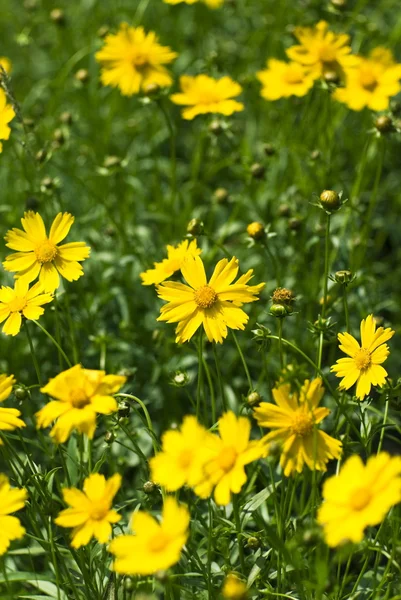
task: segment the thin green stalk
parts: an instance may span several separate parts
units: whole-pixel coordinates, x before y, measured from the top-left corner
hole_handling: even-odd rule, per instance
[[[5,562],[5,558],[4,556],[0,558],[1,562],[2,570],[4,577],[4,578],[6,585],[7,590],[7,594],[10,600],[13,600],[13,596],[12,592],[7,573],[7,570]]]
[[[348,300],[348,296],[347,298],[348,293],[346,284],[344,284],[343,287],[343,299],[344,309],[346,324],[346,330],[349,334],[350,328],[349,315]]]
[[[249,370],[247,365],[242,351],[239,344],[236,336],[233,330],[232,331],[232,335],[240,357],[243,365],[246,376],[248,383],[248,392],[252,392],[253,386]]]
[[[382,426],[380,434],[380,436],[377,453],[378,455],[381,451],[381,450],[383,442],[385,428],[387,421],[389,405],[389,400],[387,396],[385,403],[385,408]]]
[[[42,385],[42,381],[39,366],[34,348],[27,321],[25,323],[25,330],[27,334],[28,341],[33,362],[38,381],[41,387]]]
[[[133,395],[126,393],[119,393],[114,395],[117,397],[121,397],[130,399],[138,403],[144,413],[148,429],[151,435],[153,447],[155,454],[158,452],[158,449],[156,441],[156,437],[150,417],[149,413],[143,401]]]
[[[327,305],[328,287],[329,264],[330,244],[330,214],[327,214],[326,217],[325,244],[324,270],[323,291],[323,301],[321,315],[322,319],[326,318],[325,317]],[[322,332],[321,330],[319,338],[318,352],[317,363],[318,369],[321,369],[324,338],[323,330]]]
[[[208,528],[208,535],[207,558],[207,576],[208,594],[208,598],[212,599],[213,597],[212,575],[211,568],[212,561],[213,539],[213,511],[211,501],[209,497],[208,506],[209,519]]]
[[[203,347],[203,329],[201,328],[199,332],[198,341],[198,373],[197,388],[196,411],[196,415],[199,420],[200,416],[201,398],[202,381],[203,377],[202,369],[203,363],[202,359],[203,353],[202,355]]]
[[[218,381],[223,409],[224,413],[227,409],[227,403],[225,393],[223,380],[221,374],[220,367],[217,354],[216,344],[214,341],[212,344],[213,348],[213,352],[215,361],[216,370]]]
[[[34,320],[33,321],[46,335],[49,338],[59,351],[63,357],[69,367],[72,367],[72,364],[68,358],[64,351],[54,338],[38,321]]]
[[[239,502],[238,495],[233,494],[232,502],[233,508],[234,519],[236,530],[236,534],[238,546],[239,556],[241,568],[241,571],[244,576],[246,575],[246,570],[244,550],[243,546],[242,533],[241,521],[240,517]]]
[[[270,249],[266,240],[264,241],[263,242],[263,246],[265,250],[267,255],[270,260],[273,267],[274,274],[276,281],[276,287],[280,287],[281,283],[280,282],[280,270],[278,266],[276,258],[273,253]]]
[[[204,357],[202,358],[203,362],[203,368],[205,372],[208,383],[210,394],[211,399],[212,419],[212,424],[216,424],[216,402],[214,388],[213,383],[210,372],[207,362]]]
[[[179,210],[176,204],[177,196],[177,168],[176,145],[176,136],[177,136],[175,127],[173,123],[169,112],[165,105],[162,99],[157,103],[162,113],[168,128],[169,133],[170,137],[170,153],[171,175],[171,209],[174,213]]]
[[[283,348],[282,342],[283,340],[282,336],[283,326],[283,318],[279,317],[278,320],[278,331],[279,351],[280,364],[280,368],[282,371],[284,367]]]

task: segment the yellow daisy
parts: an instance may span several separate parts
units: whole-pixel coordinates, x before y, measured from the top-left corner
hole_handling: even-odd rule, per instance
[[[20,410],[9,408],[4,408],[0,407],[0,431],[11,431],[17,428],[21,428],[26,426],[22,420],[18,418],[21,414]],[[16,381],[13,375],[7,376],[5,373],[0,376],[0,402],[4,401],[8,398],[12,391],[12,388]],[[3,443],[0,437],[0,445],[4,444]]]
[[[204,441],[205,449],[211,454],[203,466],[203,481],[194,487],[195,493],[202,498],[206,498],[211,495],[213,488],[215,502],[220,505],[228,505],[231,499],[231,493],[238,494],[247,480],[245,465],[267,455],[267,445],[262,441],[250,441],[251,423],[247,417],[237,417],[232,411],[228,411],[219,419],[218,426],[220,436],[210,434]]]
[[[9,547],[11,541],[22,538],[26,530],[22,527],[18,518],[10,515],[24,507],[27,496],[27,492],[25,489],[11,488],[8,477],[4,474],[0,474],[0,555],[3,555]]]
[[[63,499],[70,507],[60,512],[55,521],[57,525],[67,528],[73,528],[71,546],[77,548],[88,544],[93,536],[99,543],[106,544],[112,532],[112,524],[116,523],[122,518],[112,507],[113,500],[121,485],[121,476],[117,473],[107,480],[100,473],[94,473],[84,480],[83,491],[73,488],[63,489]]]
[[[8,124],[15,116],[15,112],[11,105],[7,103],[7,98],[5,92],[0,88],[0,140],[8,140],[10,136],[11,130]],[[0,141],[0,153],[2,152],[3,146]]]
[[[381,111],[389,109],[390,99],[401,91],[400,78],[401,80],[401,64],[396,64],[393,59],[391,52],[380,47],[372,51],[368,58],[358,57],[356,67],[346,70],[346,76],[345,87],[336,89],[333,96],[336,100],[346,104],[352,110],[359,111],[366,107],[376,111]]]
[[[328,23],[324,21],[320,21],[314,27],[296,27],[294,31],[294,35],[300,43],[287,49],[286,51],[287,55],[291,60],[307,67],[314,73],[315,77],[321,77],[328,73],[333,73],[342,78],[344,69],[355,66],[355,57],[351,54],[352,50],[349,45],[350,37],[346,34],[336,34],[328,29]]]
[[[96,427],[96,417],[97,413],[107,415],[116,411],[118,406],[113,394],[117,393],[126,380],[125,376],[106,375],[105,371],[85,369],[79,364],[54,377],[40,391],[56,399],[51,401],[36,413],[37,427],[42,428],[47,427],[55,420],[57,420],[50,433],[51,437],[58,443],[62,443],[66,441],[74,429],[85,434],[92,440]]]
[[[7,335],[15,336],[19,333],[21,326],[23,317],[29,320],[37,320],[44,312],[42,305],[52,301],[54,296],[50,293],[44,293],[42,284],[38,282],[29,289],[29,285],[27,281],[22,279],[17,279],[13,288],[2,286],[0,289],[0,323],[5,321],[2,331]]]
[[[169,4],[174,5],[182,3],[190,4],[194,4],[198,2],[202,2],[208,6],[210,8],[214,9],[218,8],[223,5],[224,1],[225,0],[162,0],[166,3]]]
[[[180,77],[180,81],[181,93],[173,94],[170,98],[173,103],[180,105],[187,105],[190,107],[183,109],[182,114],[183,118],[187,120],[191,120],[196,116],[201,114],[218,113],[227,116],[244,109],[244,105],[232,99],[240,94],[243,91],[240,85],[227,76],[217,80],[203,74],[196,76],[192,76],[184,75]]]
[[[222,590],[222,595],[224,599],[229,600],[246,600],[248,596],[247,593],[247,586],[236,574],[232,573],[228,573],[228,575],[226,576]]]
[[[267,69],[258,72],[257,77],[263,85],[261,92],[261,96],[267,100],[275,100],[294,95],[300,97],[306,95],[313,85],[315,80],[315,76],[311,74],[309,69],[298,63],[294,62],[287,63],[279,60],[272,59],[267,61]]]
[[[358,455],[351,456],[342,467],[338,476],[331,477],[323,484],[323,495],[324,501],[318,512],[317,519],[324,529],[324,533],[327,544],[332,547],[348,541],[357,543],[363,539],[364,529],[368,526],[373,526],[382,522],[390,508],[401,501],[401,457],[390,457],[385,451],[370,457],[365,466]]]
[[[74,242],[58,245],[68,234],[75,218],[69,213],[58,213],[51,226],[49,236],[47,236],[45,226],[42,218],[39,214],[29,210],[21,220],[23,231],[15,228],[7,232],[5,238],[7,247],[19,251],[8,256],[3,263],[5,270],[12,272],[17,272],[16,278],[28,283],[34,280],[39,276],[39,280],[42,284],[44,292],[52,292],[60,286],[60,275],[69,281],[75,281],[83,275],[83,268],[79,263],[88,258],[91,249],[83,242]]]
[[[181,268],[181,272],[188,285],[177,282],[167,282],[157,287],[159,297],[169,302],[161,310],[161,314],[158,320],[170,323],[179,322],[176,331],[176,342],[181,343],[190,340],[199,327],[203,324],[208,340],[222,343],[227,336],[227,327],[234,329],[244,329],[249,318],[240,307],[245,303],[257,301],[257,295],[265,285],[264,283],[253,286],[247,286],[248,281],[252,278],[252,268],[238,279],[236,283],[232,283],[237,275],[239,270],[238,261],[234,256],[229,262],[226,258],[219,261],[209,282],[207,281],[203,263],[199,256],[187,257]]]
[[[96,60],[102,65],[101,76],[102,83],[107,86],[118,87],[123,95],[130,96],[141,91],[146,92],[149,86],[156,85],[160,87],[170,86],[172,82],[172,77],[164,65],[170,63],[176,58],[177,54],[168,47],[159,45],[155,32],[145,33],[143,27],[131,27],[126,23],[121,23],[118,33],[107,35],[102,49],[96,53]]]
[[[185,240],[175,247],[170,245],[167,246],[167,258],[158,263],[154,263],[154,269],[150,269],[140,274],[143,285],[150,285],[159,284],[173,275],[176,271],[180,270],[184,260],[189,256],[196,256],[201,254],[202,250],[197,247],[197,240]]]
[[[113,568],[117,573],[132,575],[150,575],[160,570],[166,570],[179,561],[182,549],[187,540],[190,515],[186,507],[179,505],[173,497],[167,497],[164,502],[161,524],[149,514],[142,511],[135,512],[132,517],[131,527],[136,535],[123,535],[116,538],[109,544],[109,550],[115,557]]]
[[[340,456],[342,449],[342,443],[315,427],[331,412],[328,408],[318,406],[324,393],[321,378],[310,381],[306,379],[299,393],[291,393],[291,385],[283,384],[273,390],[273,395],[276,405],[264,402],[254,409],[255,418],[260,426],[273,429],[264,439],[267,442],[279,441],[282,445],[282,452],[280,462],[285,476],[289,476],[296,471],[301,472],[305,463],[312,470],[326,471],[326,465],[329,460]]]
[[[385,343],[396,333],[390,328],[379,327],[376,331],[376,325],[372,314],[365,319],[360,324],[361,344],[349,333],[342,333],[338,334],[341,350],[350,357],[337,360],[336,365],[331,367],[331,371],[336,373],[337,377],[343,378],[339,385],[340,389],[347,390],[356,383],[356,397],[361,400],[369,394],[372,385],[381,387],[384,385],[387,372],[381,365],[387,358],[389,354],[389,348]]]

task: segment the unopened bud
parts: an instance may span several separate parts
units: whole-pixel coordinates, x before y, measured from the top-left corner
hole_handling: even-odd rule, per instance
[[[377,131],[384,134],[385,133],[389,133],[393,131],[394,131],[394,126],[393,122],[390,117],[383,115],[377,118],[375,122],[375,127]]]
[[[269,313],[273,316],[278,318],[282,318],[286,316],[287,316],[287,308],[284,306],[280,304],[273,304],[270,308]]]
[[[217,120],[213,120],[210,124],[209,127],[209,131],[215,135],[219,135],[223,130],[222,124]]]
[[[263,145],[263,150],[265,155],[268,156],[273,156],[276,152],[276,151],[273,145],[269,143],[267,143]]]
[[[71,113],[67,111],[66,111],[62,113],[61,114],[59,118],[60,122],[67,125],[71,125],[73,121],[73,118]]]
[[[111,155],[110,156],[106,156],[103,162],[103,166],[106,168],[111,168],[119,166],[121,163],[121,158],[117,156]]]
[[[148,481],[143,484],[143,490],[146,494],[150,495],[151,494],[156,490],[156,486],[154,482],[150,481]]]
[[[111,431],[107,431],[104,437],[104,441],[108,444],[110,445],[115,441],[116,437],[115,433]]]
[[[229,192],[224,188],[220,188],[216,189],[213,195],[214,199],[217,203],[222,204],[228,200],[229,196]]]
[[[40,163],[44,162],[47,156],[47,154],[46,150],[42,149],[38,151],[35,156],[35,160]]]
[[[30,393],[29,390],[22,386],[18,386],[14,388],[14,394],[17,400],[22,401],[30,397]]]
[[[65,23],[65,15],[62,9],[56,8],[50,12],[50,19],[55,23],[58,25],[64,25]]]
[[[302,225],[302,219],[301,219],[297,217],[293,217],[288,221],[288,225],[291,230],[296,231],[300,229]]]
[[[56,129],[53,134],[53,137],[56,142],[61,145],[64,144],[65,140],[65,136],[62,130],[63,129]]]
[[[262,400],[262,396],[256,391],[253,391],[248,394],[247,399],[247,404],[252,407],[259,405]]]
[[[327,83],[336,84],[339,82],[339,76],[337,72],[333,70],[331,72],[330,70],[324,72],[323,77],[324,79]]]
[[[130,405],[123,401],[121,402],[120,403],[118,409],[118,417],[121,418],[125,418],[129,416],[130,412]]]
[[[336,282],[340,284],[347,284],[351,282],[352,282],[354,277],[352,272],[348,270],[340,270],[335,273],[334,277]]]
[[[264,177],[266,169],[265,168],[262,164],[256,163],[250,167],[250,171],[253,178],[257,179],[261,179]]]
[[[97,32],[98,37],[103,38],[110,32],[109,27],[106,25],[104,25],[100,27]]]
[[[265,232],[263,224],[259,222],[251,222],[247,227],[247,232],[250,237],[255,240],[260,240],[265,236]]]
[[[331,4],[336,8],[338,9],[342,9],[346,8],[347,2],[347,0],[331,0]]]
[[[246,544],[247,547],[254,550],[259,548],[261,544],[260,545],[260,540],[256,537],[249,537]]]
[[[291,209],[289,205],[285,204],[283,204],[278,208],[278,212],[279,216],[284,217],[289,217],[291,214]]]
[[[191,219],[187,226],[187,233],[188,233],[194,236],[198,236],[203,234],[204,230],[204,226],[203,222],[199,219],[198,218],[194,218],[192,219]]]
[[[41,182],[41,187],[42,187],[48,190],[52,189],[54,186],[54,181],[51,177],[47,176],[43,178]]]
[[[183,371],[176,371],[173,376],[171,381],[172,385],[176,386],[177,387],[181,387],[185,386],[189,382],[189,378],[187,373]]]
[[[86,83],[89,79],[89,73],[87,69],[79,69],[75,74],[75,79],[81,83]]]
[[[337,211],[341,206],[341,200],[340,195],[336,192],[332,190],[324,190],[320,195],[320,203],[323,209],[329,212]]]
[[[312,151],[310,155],[311,160],[315,161],[319,159],[321,157],[321,153],[320,150],[316,149]]]

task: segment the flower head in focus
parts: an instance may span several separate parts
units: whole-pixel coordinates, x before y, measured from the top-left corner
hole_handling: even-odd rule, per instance
[[[318,406],[324,393],[321,378],[312,381],[305,380],[299,394],[295,393],[291,394],[291,385],[283,384],[273,390],[273,396],[276,404],[264,402],[254,409],[254,415],[260,426],[272,429],[265,437],[266,442],[276,441],[282,443],[282,450],[280,464],[286,477],[297,471],[301,472],[305,463],[312,470],[326,471],[326,465],[329,460],[340,456],[342,449],[342,443],[315,427],[331,412],[326,408]]]
[[[176,331],[176,343],[183,343],[190,340],[200,326],[204,327],[208,340],[222,343],[227,336],[227,328],[238,329],[244,329],[249,318],[241,307],[244,303],[258,301],[258,294],[264,286],[264,283],[253,286],[246,285],[252,276],[252,268],[245,274],[240,276],[236,283],[232,283],[237,275],[239,270],[238,261],[234,256],[229,262],[226,258],[219,261],[209,282],[207,282],[204,266],[200,256],[187,257],[182,266],[181,272],[188,285],[177,282],[166,282],[157,287],[159,297],[169,302],[161,310],[161,314],[158,320],[170,323],[179,322]]]
[[[58,213],[51,226],[48,237],[42,217],[33,211],[27,211],[21,221],[24,230],[14,228],[6,233],[6,246],[18,251],[6,257],[3,263],[5,270],[17,273],[16,278],[28,284],[38,278],[45,292],[53,292],[60,286],[59,274],[68,281],[75,281],[83,275],[83,270],[80,263],[89,257],[90,249],[84,242],[74,242],[58,245],[68,234],[75,218],[69,213]]]
[[[196,239],[191,241],[185,240],[176,246],[175,247],[170,245],[167,246],[167,258],[158,263],[154,263],[154,268],[146,271],[140,274],[143,285],[151,285],[158,284],[169,278],[177,271],[179,271],[185,259],[189,256],[196,256],[201,254],[202,250],[197,247],[197,243]]]
[[[357,543],[363,539],[364,531],[367,526],[373,526],[382,522],[390,508],[401,501],[401,460],[399,456],[391,457],[384,451],[375,456],[371,456],[365,466],[358,455],[351,456],[342,467],[338,475],[328,478],[323,485],[323,503],[318,511],[317,520],[323,527],[326,541],[329,546],[334,547],[342,543],[349,541]]]
[[[63,499],[71,507],[61,511],[55,521],[57,525],[67,528],[73,528],[71,547],[78,548],[88,544],[94,536],[99,543],[106,544],[112,532],[112,524],[116,523],[122,518],[112,507],[113,500],[121,485],[121,476],[117,473],[107,480],[100,473],[94,473],[85,479],[82,492],[76,488],[69,488],[63,489]]]
[[[29,283],[25,280],[17,279],[13,288],[2,286],[0,289],[0,323],[5,321],[2,331],[7,335],[15,336],[19,333],[21,326],[23,317],[29,320],[37,320],[44,312],[42,305],[53,301],[53,294],[44,292],[42,284],[38,282],[29,289]]]
[[[142,91],[146,92],[149,87],[156,85],[160,87],[170,86],[172,82],[172,77],[164,65],[170,63],[177,57],[177,53],[172,51],[169,47],[160,45],[154,32],[145,33],[143,27],[131,27],[126,23],[121,23],[119,31],[115,34],[110,34],[106,36],[103,48],[95,54],[96,59],[101,65],[101,82],[107,86],[118,87],[123,95],[130,96]]]
[[[3,89],[0,89],[0,140],[8,140],[10,136],[11,130],[9,126],[10,121],[15,117],[15,112],[11,105],[8,104],[6,95]],[[0,153],[2,152],[3,146],[0,141]]]
[[[226,116],[230,116],[235,112],[241,111],[245,108],[243,104],[233,99],[241,93],[242,89],[240,85],[227,76],[217,80],[204,74],[196,76],[192,76],[184,75],[180,77],[180,81],[181,93],[176,93],[171,96],[171,101],[176,104],[189,107],[183,109],[182,114],[183,118],[187,120],[191,120],[198,115],[203,114],[222,114]]]
[[[379,327],[376,331],[376,325],[372,314],[365,319],[360,324],[361,344],[349,333],[341,333],[337,335],[340,342],[340,348],[349,358],[340,358],[330,370],[338,376],[343,378],[339,385],[340,389],[347,390],[356,383],[356,397],[361,400],[369,394],[372,385],[381,387],[384,385],[387,372],[381,365],[387,358],[389,354],[389,349],[386,342],[396,333],[390,328]]]
[[[96,427],[96,417],[97,413],[108,415],[118,410],[118,406],[113,394],[117,393],[126,380],[125,376],[111,375],[106,375],[105,371],[85,369],[78,364],[51,379],[47,385],[41,388],[41,392],[55,399],[51,401],[36,413],[37,424],[38,428],[48,427],[55,420],[57,420],[50,433],[51,437],[58,443],[62,443],[66,441],[74,429],[85,434],[92,440]]]
[[[26,426],[24,422],[19,417],[21,416],[21,412],[17,409],[0,407],[0,431],[11,431],[17,428],[21,428]],[[16,381],[13,375],[8,376],[5,374],[0,374],[0,402],[4,401],[8,398],[12,391],[12,388]],[[0,437],[0,446],[3,443]]]
[[[313,86],[316,78],[311,72],[309,68],[302,65],[296,62],[286,62],[273,59],[267,60],[267,69],[258,72],[257,77],[262,84],[261,96],[270,101],[288,97],[293,95],[300,97],[305,96]]]
[[[26,530],[22,527],[18,518],[10,515],[15,512],[24,507],[27,496],[27,492],[25,489],[11,488],[8,477],[4,474],[0,474],[0,555],[3,555],[9,547],[11,541],[22,538]]]
[[[136,535],[123,535],[116,538],[109,544],[109,550],[115,557],[113,568],[117,573],[133,575],[150,575],[160,570],[168,569],[179,561],[182,549],[187,540],[190,515],[186,507],[179,505],[173,496],[165,498],[162,514],[162,519],[160,523],[149,514],[143,511],[136,511],[132,517],[131,527]]]

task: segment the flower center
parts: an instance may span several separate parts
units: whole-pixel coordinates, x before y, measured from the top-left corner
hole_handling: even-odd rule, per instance
[[[350,499],[350,504],[353,509],[357,511],[363,510],[369,503],[372,497],[370,492],[365,488],[358,488],[352,495]]]
[[[230,471],[234,465],[236,461],[237,457],[237,453],[233,447],[225,447],[221,452],[217,460],[220,468],[226,472]]]
[[[360,82],[363,88],[366,90],[370,92],[374,92],[374,91],[378,85],[378,83],[377,79],[373,73],[369,71],[365,71],[361,73],[360,78]]]
[[[70,401],[74,408],[82,408],[87,405],[90,404],[90,400],[82,389],[76,389],[70,392]]]
[[[35,253],[38,261],[43,264],[44,263],[50,262],[54,259],[57,254],[57,249],[56,245],[49,240],[45,240],[37,245],[35,248]]]
[[[107,504],[103,502],[98,502],[100,503],[95,503],[91,508],[90,513],[90,517],[94,520],[101,520],[105,518],[109,510],[109,508]]]
[[[160,530],[157,534],[152,537],[149,541],[148,546],[151,552],[155,552],[155,553],[163,551],[169,543],[170,539],[168,535],[165,533],[161,531]]]
[[[197,289],[194,293],[194,298],[195,302],[199,307],[204,308],[211,308],[217,300],[217,294],[213,288],[209,285],[205,285]]]
[[[190,465],[193,459],[193,452],[190,450],[186,449],[181,452],[178,458],[178,462],[180,466],[184,469],[188,468]]]
[[[291,429],[294,434],[302,437],[310,434],[313,429],[313,421],[312,416],[304,413],[298,413],[294,415],[292,420]]]
[[[25,308],[27,303],[26,301],[26,297],[15,297],[8,305],[8,307],[11,312],[20,312]]]
[[[303,82],[303,76],[302,71],[296,68],[289,68],[286,72],[284,78],[285,78],[285,82],[289,84],[299,84]]]
[[[363,370],[368,369],[371,365],[371,354],[368,349],[362,348],[355,354],[354,358],[356,369]]]

